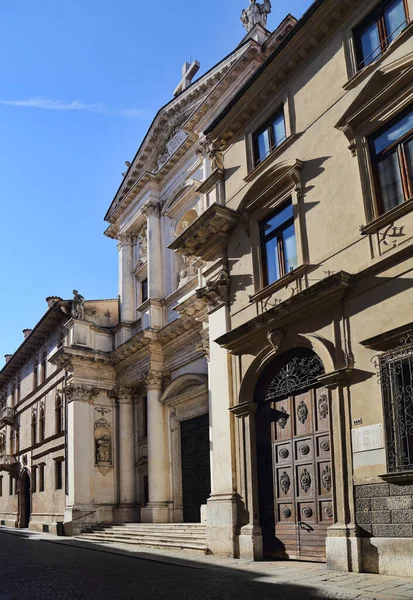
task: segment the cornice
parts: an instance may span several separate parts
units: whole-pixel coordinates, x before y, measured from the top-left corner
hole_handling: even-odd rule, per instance
[[[110,363],[110,355],[104,352],[95,350],[91,348],[86,348],[78,346],[73,346],[69,347],[62,347],[48,360],[53,364],[54,364],[60,368],[67,368],[72,366],[74,362],[78,361],[104,364],[106,365]]]
[[[144,330],[139,332],[113,351],[110,356],[112,364],[116,365],[132,355],[144,349],[149,349],[150,344],[159,344],[158,333],[149,329]]]
[[[350,280],[352,276],[343,270],[314,284],[290,298],[278,304],[274,307],[234,329],[214,341],[235,355],[240,355],[250,352],[253,345],[263,339],[272,330],[296,321],[301,321],[320,309],[325,303],[332,304],[341,299],[350,289]]]

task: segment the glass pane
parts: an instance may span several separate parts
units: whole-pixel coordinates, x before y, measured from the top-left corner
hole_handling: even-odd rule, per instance
[[[267,285],[272,283],[280,278],[280,273],[278,255],[277,243],[277,239],[274,238],[265,244],[266,251],[267,265],[267,279],[268,277]]]
[[[408,172],[412,186],[412,190],[413,188],[413,137],[412,139],[408,141],[405,145],[405,149],[407,162],[408,166]]]
[[[378,26],[376,22],[375,22],[368,25],[360,31],[360,41],[362,50],[362,54],[364,65],[368,65],[379,57],[381,56],[381,49]]]
[[[275,119],[273,123],[273,128],[275,147],[277,147],[285,140],[286,136],[285,128],[284,113],[280,113]]]
[[[378,166],[381,188],[382,193],[383,211],[386,212],[391,209],[400,204],[404,201],[404,197],[398,157],[396,150],[394,152],[380,162]]]
[[[289,204],[283,208],[279,211],[271,216],[268,220],[263,223],[263,232],[265,236],[266,236],[282,225],[284,223],[293,217],[293,209],[292,204]]]
[[[297,258],[297,253],[295,233],[294,225],[293,224],[287,228],[283,232],[283,244],[284,260],[286,273],[297,267],[298,263]]]
[[[258,160],[257,162],[261,161],[269,154],[270,148],[269,134],[268,130],[265,130],[257,136],[258,154]]]
[[[403,0],[393,0],[385,9],[384,13],[387,35],[387,40],[390,44],[401,32],[407,25],[404,4]]]
[[[375,150],[377,154],[396,141],[411,129],[413,129],[413,111],[398,121],[375,139]]]

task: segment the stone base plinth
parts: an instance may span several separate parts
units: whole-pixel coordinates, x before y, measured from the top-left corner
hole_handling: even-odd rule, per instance
[[[170,513],[174,513],[170,509],[170,504],[167,502],[151,502],[141,509],[141,523],[167,523],[172,522],[173,515]]]
[[[113,522],[118,523],[131,523],[140,522],[140,508],[135,505],[121,505],[113,510]]]
[[[246,559],[256,561],[263,559],[263,540],[261,527],[257,525],[247,525],[243,527],[242,526],[239,537],[239,555],[241,559]]]
[[[80,534],[85,528],[99,524],[115,522],[114,509],[113,505],[74,505],[76,506],[66,507],[64,514],[64,531],[65,535],[71,536]],[[135,505],[134,510],[136,514],[137,509]]]
[[[239,557],[238,535],[236,535],[237,525],[238,506],[239,498],[233,494],[214,494],[207,500],[207,542],[210,553],[218,556],[235,557]]]
[[[361,563],[361,539],[358,535],[357,527],[352,524],[347,525],[338,523],[328,528],[326,543],[326,547],[327,569],[336,570],[346,572],[361,572],[362,568]]]

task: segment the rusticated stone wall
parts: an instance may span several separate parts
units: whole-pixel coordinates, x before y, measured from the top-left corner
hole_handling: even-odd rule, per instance
[[[403,485],[388,483],[360,485],[355,487],[356,505],[356,522],[366,536],[379,537],[413,537],[413,485]]]

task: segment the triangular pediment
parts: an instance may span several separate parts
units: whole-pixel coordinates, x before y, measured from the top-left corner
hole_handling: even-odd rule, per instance
[[[378,108],[383,106],[399,92],[408,86],[412,87],[413,81],[413,52],[402,58],[389,64],[384,66],[376,71],[340,119],[336,125],[337,128],[342,129],[349,126],[353,129],[356,129],[358,124],[364,121]]]

